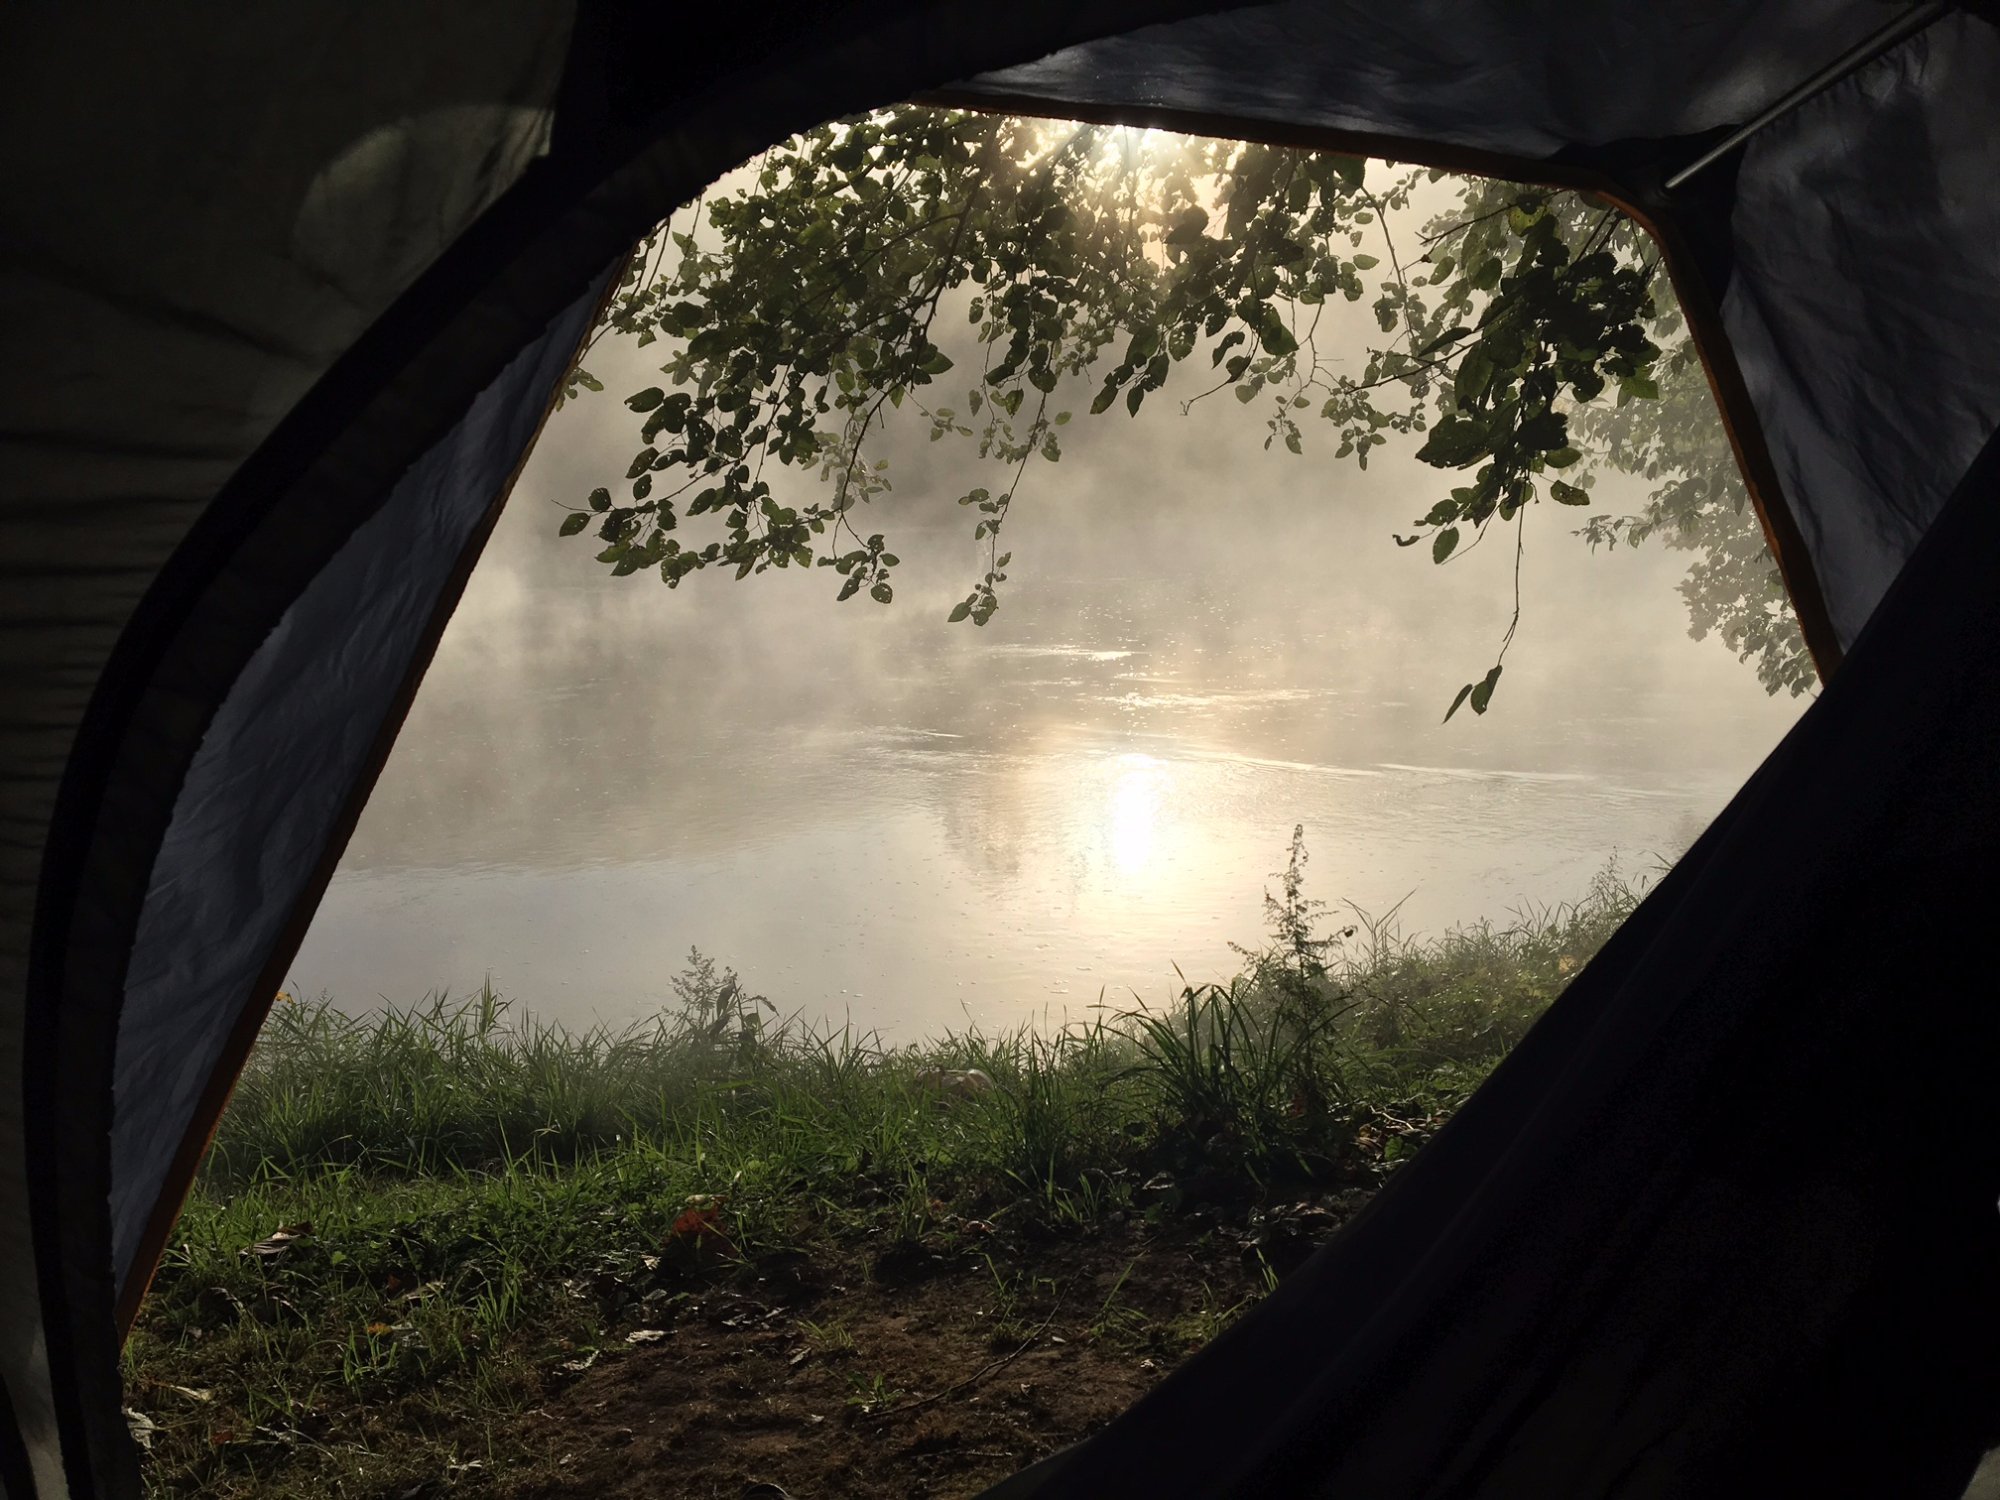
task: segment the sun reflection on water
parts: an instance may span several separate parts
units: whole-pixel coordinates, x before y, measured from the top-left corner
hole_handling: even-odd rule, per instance
[[[1155,853],[1162,804],[1171,778],[1168,766],[1153,757],[1135,752],[1118,756],[1113,763],[1116,768],[1108,800],[1108,835],[1112,864],[1120,876],[1129,879],[1150,873]]]

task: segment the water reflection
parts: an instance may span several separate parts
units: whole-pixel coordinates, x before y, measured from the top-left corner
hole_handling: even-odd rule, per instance
[[[1119,875],[1136,884],[1139,876],[1152,874],[1156,823],[1170,777],[1160,762],[1148,755],[1129,753],[1115,757],[1115,777],[1109,801],[1108,834],[1113,862]]]

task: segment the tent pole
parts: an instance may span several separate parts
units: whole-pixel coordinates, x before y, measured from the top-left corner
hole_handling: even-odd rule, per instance
[[[1804,80],[1691,163],[1666,178],[1664,188],[1671,193],[1767,127],[1869,63],[1905,39],[1929,27],[1953,7],[1945,0],[1929,0],[1895,19]]]

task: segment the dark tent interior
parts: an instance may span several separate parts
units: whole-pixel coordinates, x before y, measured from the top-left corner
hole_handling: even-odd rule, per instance
[[[549,402],[632,243],[722,173],[796,130],[912,97],[1345,150],[1604,192],[1657,233],[1826,688],[1820,699],[1676,869],[1422,1157],[1280,1291],[1097,1437],[1001,1485],[995,1496],[1961,1494],[2000,1430],[2000,1032],[1980,943],[2000,833],[1988,748],[2000,731],[2000,592],[1983,583],[2000,540],[2000,26],[1990,6],[1808,0],[1603,3],[1100,0],[994,9],[864,0],[685,15],[632,4],[14,9],[1,24],[0,95],[14,145],[0,164],[0,418],[5,760],[0,823],[0,1491],[13,1500],[133,1496],[139,1467],[121,1413],[119,1349],[220,1111]]]

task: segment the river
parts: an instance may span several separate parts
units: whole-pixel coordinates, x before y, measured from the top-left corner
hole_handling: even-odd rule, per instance
[[[788,1012],[852,1021],[898,1040],[949,1027],[1048,1024],[1171,994],[1179,981],[1225,977],[1264,929],[1262,902],[1296,823],[1307,830],[1309,895],[1379,914],[1399,903],[1403,931],[1422,932],[1575,898],[1613,855],[1635,877],[1685,847],[1795,719],[1802,702],[1771,699],[1717,641],[1692,642],[1675,585],[1688,559],[1653,547],[1592,555],[1564,530],[1573,513],[1531,510],[1521,559],[1522,617],[1491,712],[1440,722],[1454,691],[1489,666],[1513,610],[1511,541],[1497,541],[1441,568],[1388,536],[1428,506],[1442,476],[1386,453],[1364,475],[1319,453],[1265,453],[1247,413],[1207,406],[1077,422],[1065,460],[1030,475],[1008,526],[1014,557],[1000,612],[984,629],[943,619],[984,565],[957,506],[967,454],[911,441],[893,454],[897,489],[871,508],[904,563],[895,603],[835,602],[830,571],[694,579],[673,592],[648,575],[613,581],[582,541],[558,541],[554,506],[623,471],[631,422],[609,394],[566,409],[552,422],[449,631],[388,767],[292,970],[290,988],[357,1009],[491,983],[520,1006],[571,1025],[625,1024],[653,1012],[696,945]],[[1637,500],[1607,482],[1602,501]]]

